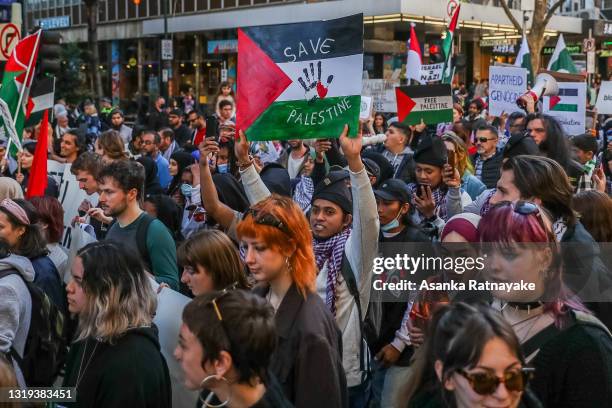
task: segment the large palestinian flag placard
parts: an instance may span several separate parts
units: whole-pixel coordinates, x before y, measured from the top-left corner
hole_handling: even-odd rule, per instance
[[[453,106],[450,84],[422,85],[413,86],[396,87],[396,97],[399,121],[409,125],[414,125],[418,124],[422,121],[426,124],[434,124],[452,122],[453,112],[452,110]]]
[[[339,137],[345,124],[349,124],[349,136],[355,136],[358,130],[362,84],[363,56],[363,15],[359,14],[339,19],[302,23],[240,28],[238,34],[237,127],[244,130],[249,140],[282,140]]]

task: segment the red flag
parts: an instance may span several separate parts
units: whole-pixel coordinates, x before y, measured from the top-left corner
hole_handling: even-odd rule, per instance
[[[48,136],[48,114],[49,110],[48,109],[44,111],[40,127],[40,131],[36,146],[32,165],[29,177],[26,198],[29,198],[37,196],[43,196],[48,184],[47,168]]]

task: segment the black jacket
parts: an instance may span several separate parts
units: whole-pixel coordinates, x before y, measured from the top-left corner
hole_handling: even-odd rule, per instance
[[[192,141],[194,131],[183,124],[182,123],[179,127],[171,129],[174,131],[175,140],[182,149],[184,146]]]
[[[163,128],[168,127],[168,114],[164,111],[159,112],[153,107],[148,114],[147,120],[147,124],[148,128],[157,131]]]
[[[416,183],[416,163],[414,160],[414,153],[404,155],[402,160],[394,174],[393,178],[399,179],[407,183]],[[381,144],[376,151],[382,154],[385,150],[384,144]]]
[[[612,274],[602,257],[609,259],[608,254],[602,254],[598,244],[580,222],[576,222],[576,224],[568,227],[561,240],[564,268],[563,272],[564,282],[585,304],[608,328],[612,330],[612,303],[603,300],[609,299],[609,295],[605,295],[612,287]]]
[[[144,408],[171,408],[171,382],[166,362],[160,351],[157,328],[154,327],[131,329],[111,345],[90,339],[73,344],[67,357],[66,372],[62,387],[75,387],[80,373],[81,377],[77,390],[75,403],[64,403],[70,407],[96,408],[117,407]]]
[[[342,337],[334,319],[317,293],[308,293],[305,299],[299,292],[296,286],[292,285],[281,302],[275,318],[279,340],[278,348],[272,356],[270,369],[279,381],[288,399],[297,407],[348,407],[347,385],[342,363]],[[253,292],[266,297],[269,287],[257,287]]]
[[[368,336],[368,342],[372,355],[376,355],[382,348],[389,344],[394,340],[396,331],[400,328],[407,306],[407,302],[398,302],[384,301],[380,302],[381,312],[380,326],[377,337],[370,339]],[[423,233],[419,228],[412,226],[408,226],[398,234],[392,237],[384,237],[381,231],[379,238],[384,257],[395,257],[398,253],[395,246],[385,246],[386,243],[397,243],[395,244],[422,242],[427,243],[431,242],[428,236]],[[408,366],[413,353],[413,347],[407,346],[401,353],[396,365],[401,366]]]
[[[501,150],[498,150],[492,157],[487,160],[483,162],[481,175],[480,180],[485,184],[487,189],[495,188],[499,179],[501,175],[501,167],[503,158],[503,154]],[[476,166],[476,161],[480,154],[476,154],[471,157],[473,165]]]

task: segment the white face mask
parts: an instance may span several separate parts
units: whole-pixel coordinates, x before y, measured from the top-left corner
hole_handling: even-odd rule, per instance
[[[400,210],[395,218],[390,222],[386,224],[381,226],[381,230],[384,232],[387,232],[396,228],[400,226],[399,219],[402,216],[401,207]]]

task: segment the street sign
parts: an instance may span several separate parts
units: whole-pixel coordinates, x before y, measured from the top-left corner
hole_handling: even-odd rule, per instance
[[[167,69],[162,69],[162,82],[168,82],[169,76],[169,70]]]
[[[221,82],[226,82],[228,79],[228,70],[226,69],[221,69]]]
[[[162,39],[161,42],[161,56],[162,60],[172,60],[173,58],[173,41],[170,39]]]
[[[589,52],[594,52],[596,48],[595,43],[595,39],[593,38],[587,38],[583,40],[583,48],[584,52],[588,53]]]
[[[20,29],[15,24],[9,23],[7,24],[0,24],[0,61],[6,61],[10,56],[14,47],[20,40]]]
[[[590,51],[588,52],[587,53],[587,73],[590,74],[594,74],[595,72],[595,51]]]

